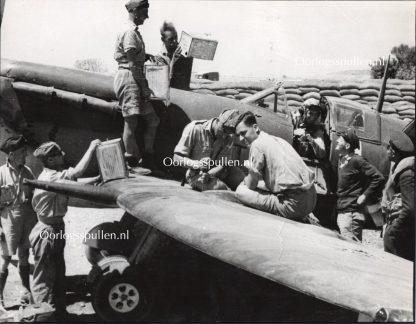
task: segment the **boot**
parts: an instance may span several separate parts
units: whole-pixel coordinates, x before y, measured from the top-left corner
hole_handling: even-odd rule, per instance
[[[143,157],[143,166],[146,168],[151,170],[151,171],[152,176],[160,177],[164,177],[165,175],[165,173],[160,169],[158,167],[155,162],[154,154],[150,153],[145,153]]]
[[[3,293],[6,283],[8,275],[8,269],[7,269],[4,271],[0,272],[0,306],[3,307],[4,307],[4,298]]]
[[[21,292],[20,299],[20,304],[23,305],[27,305],[31,303],[32,301],[32,296],[30,290],[29,276],[30,274],[30,265],[24,266],[19,265],[18,269],[22,284],[23,288]]]
[[[132,156],[125,156],[126,164],[127,162],[128,171],[132,173],[143,175],[149,175],[151,172],[151,170],[144,168],[140,166],[139,161],[136,157]]]

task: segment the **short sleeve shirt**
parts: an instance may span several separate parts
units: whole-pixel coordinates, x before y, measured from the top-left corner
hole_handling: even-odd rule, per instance
[[[188,124],[183,131],[182,136],[175,148],[174,152],[195,160],[200,160],[208,157],[215,161],[224,162],[226,159],[231,160],[233,157],[234,141],[232,136],[224,134],[224,136],[215,139],[211,130],[214,119],[206,120],[194,121]]]
[[[133,50],[135,55],[135,62],[138,67],[143,67],[145,60],[145,45],[137,26],[129,22],[125,24],[125,25],[122,31],[118,34],[116,44],[114,58],[118,63],[120,67],[129,68],[127,56],[127,51]]]
[[[16,206],[21,204],[27,202],[27,199],[30,199],[32,195],[32,190],[27,186],[23,186],[23,179],[34,179],[34,175],[28,166],[24,166],[19,170],[18,170],[11,166],[11,165],[8,161],[6,164],[0,167],[0,199],[1,205],[12,205]]]
[[[40,189],[35,189],[32,201],[32,205],[40,221],[44,222],[46,224],[54,224],[62,222],[62,219],[65,215],[67,211],[69,197],[68,196]],[[75,180],[73,173],[73,167],[62,171],[58,171],[47,168],[44,169],[38,178],[39,181],[58,182],[64,182],[70,180]]]
[[[302,159],[288,142],[278,137],[272,136],[266,133],[261,132],[256,140],[250,145],[249,160],[249,168],[254,172],[263,178],[266,186],[271,192],[276,193],[290,189],[309,189],[313,184],[314,176]]]

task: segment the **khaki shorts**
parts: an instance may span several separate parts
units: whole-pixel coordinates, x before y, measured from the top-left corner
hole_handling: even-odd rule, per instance
[[[37,220],[36,215],[30,206],[30,204],[24,204],[14,208],[6,207],[1,211],[1,224],[4,235],[3,236],[4,240],[0,240],[0,255],[5,256],[12,256],[16,254],[17,248],[27,249],[30,248],[29,235]]]
[[[141,90],[134,79],[132,74],[130,70],[126,69],[119,69],[114,79],[114,90],[119,101],[119,104],[121,108],[123,117],[126,117],[134,115],[146,115],[154,112],[151,102],[145,102],[142,95]]]

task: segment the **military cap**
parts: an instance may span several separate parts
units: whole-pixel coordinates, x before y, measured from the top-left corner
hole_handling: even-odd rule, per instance
[[[236,122],[239,115],[239,111],[236,109],[232,109],[230,110],[226,110],[222,112],[218,118],[223,127],[234,128],[236,127]]]
[[[414,145],[411,140],[405,133],[398,131],[393,131],[390,136],[389,142],[393,149],[397,150],[404,153],[413,153],[414,149]]]
[[[349,128],[349,129],[341,134],[345,141],[350,144],[351,149],[359,149],[360,147],[359,139],[355,132],[356,131],[352,128]]]
[[[304,107],[310,110],[316,110],[321,111],[321,106],[320,108],[319,100],[318,100],[314,98],[309,98],[303,103]]]
[[[51,141],[42,144],[34,151],[33,155],[36,157],[43,159],[43,158],[52,157],[61,154],[61,155],[65,155],[61,148],[57,143]]]
[[[130,0],[125,4],[126,9],[130,12],[137,8],[139,9],[144,8],[149,8],[149,5],[148,0]]]
[[[17,135],[19,136],[14,136],[7,139],[6,140],[0,148],[0,150],[8,154],[11,152],[15,151],[24,146],[27,144],[27,140],[25,139],[23,135]]]

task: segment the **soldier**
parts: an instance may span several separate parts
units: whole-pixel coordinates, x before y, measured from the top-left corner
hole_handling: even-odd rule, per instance
[[[147,0],[129,0],[125,6],[129,14],[129,19],[128,23],[123,30],[117,37],[116,46],[114,57],[118,64],[118,71],[114,80],[114,89],[120,105],[124,119],[123,141],[126,149],[125,157],[130,171],[147,175],[150,171],[143,168],[149,168],[152,171],[160,174],[154,162],[154,143],[159,120],[149,99],[153,93],[149,86],[144,74],[144,63],[149,56],[145,54],[145,45],[139,30],[139,26],[143,24],[148,17],[148,12],[149,4]],[[144,119],[146,124],[144,134],[144,152],[141,166],[145,167],[140,168],[140,156],[135,134],[138,123],[138,115]]]
[[[302,159],[288,142],[278,137],[272,136],[260,130],[253,112],[246,112],[237,119],[235,134],[243,141],[250,145],[249,160],[249,172],[242,183],[237,188],[236,192],[238,199],[244,204],[277,215],[287,218],[296,220],[303,221],[306,216],[313,211],[316,203],[317,197],[316,191],[313,183],[314,175],[305,164]],[[264,180],[265,190],[257,188],[261,177]]]
[[[170,86],[174,88],[185,90],[189,90],[189,87],[192,69],[193,61],[193,57],[186,57],[181,54],[181,48],[179,45],[177,32],[175,26],[171,23],[165,21],[160,29],[161,38],[163,45],[160,54],[154,58],[159,63],[169,65],[169,70]]]
[[[1,222],[0,233],[1,238],[0,245],[0,252],[2,261],[0,275],[0,302],[2,307],[4,306],[3,293],[8,274],[8,267],[12,256],[18,252],[19,265],[18,268],[23,288],[20,299],[21,304],[26,304],[30,302],[31,297],[29,281],[29,275],[30,269],[28,260],[30,244],[29,241],[29,234],[36,222],[36,215],[33,210],[30,203],[32,196],[32,190],[23,186],[23,179],[35,179],[32,171],[25,165],[27,153],[26,142],[24,136],[15,136],[6,140],[0,149],[8,155],[7,163],[0,167],[0,184],[1,188],[0,197]]]
[[[65,315],[65,262],[64,258],[65,236],[65,226],[63,218],[67,212],[68,202],[68,196],[39,189],[35,189],[32,201],[32,205],[38,217],[38,222],[35,226],[30,234],[30,242],[33,249],[34,257],[33,286],[33,296],[36,303],[46,302],[55,308],[56,316]],[[44,169],[37,179],[41,181],[60,182],[71,180],[75,180],[83,174],[87,168],[95,150],[100,143],[100,140],[93,140],[80,162],[73,168],[64,169],[64,153],[58,144],[54,142],[48,142],[41,145],[34,151],[34,156],[39,158],[44,165]]]
[[[387,223],[384,235],[384,250],[414,262],[415,256],[415,213],[414,200],[415,196],[414,167],[415,167],[414,146],[412,142],[408,136],[402,132],[393,132],[391,135],[388,148],[388,154],[389,158],[394,164],[391,174],[387,182],[383,193],[382,206],[387,215]]]
[[[242,180],[244,176],[243,172],[236,166],[227,165],[227,161],[234,161],[237,157],[232,134],[233,130],[232,120],[238,115],[238,109],[224,111],[218,118],[206,120],[193,121],[186,126],[179,141],[174,150],[174,160],[184,167],[189,169],[186,174],[186,180],[194,190],[202,191],[209,190],[230,189],[234,190]]]
[[[306,100],[303,106],[302,114],[302,118],[301,118],[295,122],[295,127],[294,136],[295,134],[294,146],[298,153],[302,156],[313,159],[323,159],[327,158],[326,145],[327,147],[329,139],[325,132],[323,121],[325,118],[323,111],[317,99],[309,98],[311,99]]]
[[[359,140],[353,129],[349,129],[339,136],[335,150],[339,152],[340,157],[338,166],[337,213],[338,211],[337,222],[341,235],[358,241],[362,241],[362,231],[365,220],[365,215],[363,210],[366,202],[375,203],[381,195],[381,191],[384,184],[384,178],[380,172],[364,158],[354,153],[355,149],[359,149],[360,145]]]

